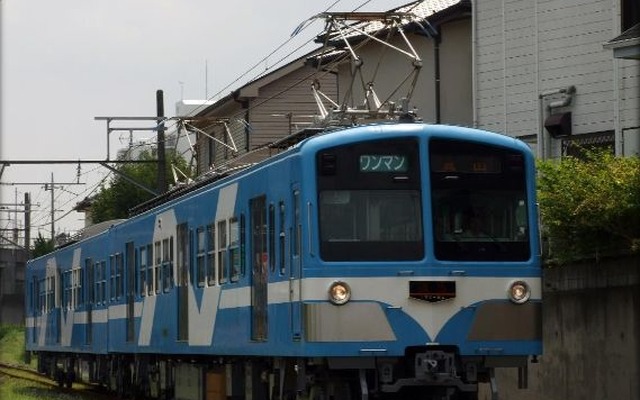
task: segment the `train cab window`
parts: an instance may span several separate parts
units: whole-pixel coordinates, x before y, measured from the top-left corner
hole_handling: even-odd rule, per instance
[[[206,245],[206,252],[207,258],[206,262],[207,266],[207,282],[209,286],[214,286],[216,282],[215,271],[215,225],[210,223],[207,227],[206,238],[207,236]]]
[[[198,287],[204,287],[205,281],[205,270],[206,248],[206,232],[204,227],[200,227],[196,229],[196,270],[195,277],[196,283]]]
[[[437,259],[456,261],[520,261],[530,258],[529,235],[524,156],[512,150],[473,143],[449,140],[431,140],[430,145],[430,168],[432,192],[434,251]]]
[[[317,171],[321,259],[327,261],[391,261],[418,260],[424,257],[424,246],[422,222],[421,180],[418,141],[411,138],[400,138],[391,140],[379,140],[330,148],[319,152],[317,158]]]
[[[217,256],[218,278],[218,283],[222,284],[227,282],[227,270],[226,259],[225,255],[227,247],[227,227],[226,220],[218,221],[217,230],[218,237]]]

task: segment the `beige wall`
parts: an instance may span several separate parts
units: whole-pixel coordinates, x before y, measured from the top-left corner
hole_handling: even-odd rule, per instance
[[[441,123],[458,125],[471,126],[472,120],[471,30],[471,19],[465,19],[441,25],[440,62],[440,77],[441,81],[440,98],[440,107]],[[390,94],[405,78],[413,68],[411,61],[407,56],[374,42],[373,41],[355,52],[363,59],[362,78],[365,83],[375,78],[375,89],[381,101],[388,99],[397,102],[408,93],[409,87],[406,83],[396,94],[389,98]],[[415,107],[419,116],[427,123],[436,123],[434,41],[424,35],[408,34],[408,38],[421,59],[423,63],[410,106]],[[351,82],[349,66],[345,65],[340,68],[339,87],[340,99],[342,102]],[[364,99],[360,77],[356,78],[354,86],[354,100],[349,105],[361,105]],[[405,43],[397,38],[390,43],[407,51]]]

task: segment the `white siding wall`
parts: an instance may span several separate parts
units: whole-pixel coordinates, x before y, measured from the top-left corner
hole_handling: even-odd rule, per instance
[[[513,136],[536,134],[542,127],[542,118],[548,114],[545,104],[560,97],[549,97],[542,105],[538,98],[540,93],[573,85],[577,88],[572,104],[556,111],[572,111],[574,135],[614,130],[617,125],[615,119],[615,107],[619,107],[619,129],[638,125],[639,104],[638,61],[622,60],[614,61],[612,51],[603,48],[603,44],[619,34],[618,0],[483,0],[474,2],[476,21],[476,109],[478,126],[486,129],[501,131]],[[551,155],[559,156],[560,140],[551,140]],[[618,62],[620,67],[614,73],[614,67]]]

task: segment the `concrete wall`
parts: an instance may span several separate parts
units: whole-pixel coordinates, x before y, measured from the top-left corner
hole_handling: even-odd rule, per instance
[[[530,367],[529,389],[517,390],[517,373],[510,371],[500,371],[497,375],[500,398],[524,400],[533,399],[563,400],[570,399],[640,399],[640,305],[640,257],[636,256],[554,268],[545,270],[543,301],[543,329],[544,353],[539,363]],[[480,399],[490,398],[487,390],[483,390]]]

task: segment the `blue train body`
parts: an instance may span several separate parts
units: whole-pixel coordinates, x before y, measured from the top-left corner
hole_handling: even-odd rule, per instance
[[[527,144],[506,136],[466,128],[417,124],[381,124],[348,129],[314,136],[265,161],[205,185],[123,221],[117,221],[102,232],[30,261],[27,268],[27,350],[37,353],[43,369],[63,381],[81,376],[122,391],[129,387],[149,397],[202,398],[213,387],[231,397],[284,398],[294,392],[311,398],[327,392],[344,393],[344,398],[391,394],[419,389],[425,398],[474,398],[479,382],[491,381],[494,365],[526,369],[529,357],[541,354],[541,290],[534,161]],[[193,395],[183,382],[195,376],[201,389]],[[475,218],[479,227],[476,239],[465,223]]]

